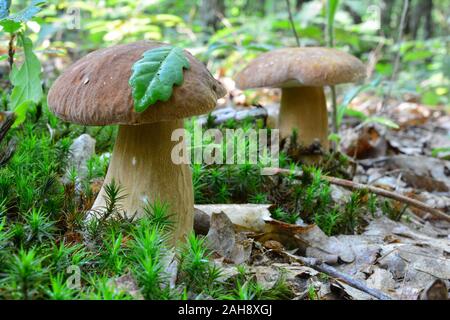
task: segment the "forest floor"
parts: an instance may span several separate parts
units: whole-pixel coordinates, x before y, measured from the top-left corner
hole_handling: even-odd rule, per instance
[[[208,236],[214,250],[222,254],[215,260],[231,274],[236,273],[233,263],[248,263],[250,271],[264,287],[273,287],[282,273],[294,290],[295,299],[374,299],[370,294],[357,289],[338,275],[328,276],[319,268],[311,268],[295,255],[318,259],[354,279],[362,281],[367,287],[376,289],[394,299],[429,299],[436,296],[447,298],[450,275],[450,223],[394,200],[390,205],[398,208],[389,214],[378,209],[371,213],[367,210],[363,215],[364,225],[354,234],[340,234],[329,237],[317,227],[297,221],[297,228],[275,223],[270,216],[269,205],[197,205],[197,215],[207,214],[212,221]],[[368,185],[392,191],[423,202],[448,214],[450,209],[450,117],[445,110],[423,106],[413,97],[406,97],[402,100],[389,99],[383,103],[382,98],[369,94],[363,94],[352,102],[351,108],[370,116],[382,116],[393,120],[400,128],[392,129],[377,123],[364,125],[354,118],[345,118],[340,133],[341,139],[340,150],[352,159],[351,180]],[[251,101],[261,101],[261,106],[267,110],[269,123],[276,123],[278,112],[277,92],[265,90],[256,97],[251,97]],[[240,91],[233,88],[232,79],[224,79],[230,85],[231,99],[227,104],[229,108],[241,111],[250,104]],[[347,202],[352,196],[351,191],[332,184],[332,197],[334,202]],[[216,215],[220,212],[228,217]]]
[[[259,176],[258,169],[245,165],[193,166],[195,199],[195,230],[199,238],[190,238],[188,248],[181,252],[182,261],[161,249],[161,243],[149,236],[149,221],[131,225],[123,220],[84,225],[84,216],[102,185],[114,139],[114,127],[89,128],[62,123],[44,109],[29,115],[30,122],[9,131],[1,153],[0,190],[4,199],[0,206],[0,255],[11,258],[0,259],[0,267],[8,271],[0,287],[0,297],[13,298],[111,299],[221,298],[246,299],[418,299],[447,298],[450,275],[450,223],[432,213],[434,208],[447,216],[450,212],[450,116],[445,109],[421,105],[414,96],[385,100],[373,93],[362,93],[348,106],[360,117],[344,117],[340,132],[339,153],[326,156],[319,169],[300,165],[289,148],[283,151],[281,167],[288,171],[265,177]],[[263,119],[263,125],[276,126],[278,109],[279,91],[263,90],[246,95],[234,87],[233,79],[221,78],[229,93],[210,117],[201,118],[208,126],[238,128],[259,125],[254,118]],[[393,200],[362,190],[350,190],[327,180],[329,175],[404,196]],[[82,266],[84,276],[80,293],[65,287],[63,270],[73,264]],[[160,265],[150,267],[144,263],[148,257],[141,245],[149,245],[157,257],[164,256]],[[23,278],[18,270],[26,262],[33,261],[30,278]],[[426,210],[420,210],[404,201],[404,197],[425,203]],[[152,220],[165,209],[155,204],[150,209]],[[32,292],[23,291],[23,286],[31,287],[29,281],[34,281]],[[366,122],[369,117],[391,121]],[[302,173],[296,178],[291,170]],[[212,254],[206,255],[204,244]]]

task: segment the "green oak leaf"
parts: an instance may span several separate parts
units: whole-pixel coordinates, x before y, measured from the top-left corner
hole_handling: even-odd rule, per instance
[[[134,105],[136,112],[144,112],[149,106],[154,104],[158,101],[168,101],[173,93],[173,86],[183,84],[183,68],[190,69],[190,64],[184,53],[182,48],[170,46],[161,47],[149,50],[144,53],[142,58],[135,63],[132,68],[132,74],[129,80],[129,85],[131,86]]]
[[[26,106],[40,102],[43,94],[41,82],[41,63],[33,51],[33,45],[31,40],[22,34],[19,34],[19,38],[22,43],[24,54],[24,61],[20,68],[14,64],[10,76],[11,83],[14,87],[10,97],[11,110],[18,112],[18,109],[21,113]],[[21,123],[20,122],[19,117],[16,121],[15,126]]]

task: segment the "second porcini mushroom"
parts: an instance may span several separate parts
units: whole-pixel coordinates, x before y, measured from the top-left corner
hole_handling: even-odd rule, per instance
[[[281,88],[282,92],[278,124],[281,140],[290,137],[295,129],[298,135],[298,142],[306,148],[319,141],[322,151],[328,151],[329,147],[328,136],[328,115],[324,87],[344,83],[362,81],[366,75],[366,69],[360,60],[353,56],[339,50],[319,47],[306,47],[304,48],[286,48],[264,53],[249,63],[235,78],[237,87],[241,89],[247,89],[267,87],[274,88]]]
[[[171,158],[172,149],[180,141],[172,141],[171,137],[174,130],[183,128],[183,118],[206,113],[215,108],[217,99],[225,95],[225,90],[218,81],[214,79],[204,65],[187,52],[185,54],[191,67],[184,71],[184,80],[181,86],[174,86],[173,93],[168,101],[164,102],[159,101],[141,113],[136,112],[133,107],[132,89],[129,84],[133,64],[141,58],[145,51],[167,45],[159,42],[143,41],[124,45],[120,45],[96,51],[86,56],[72,65],[56,80],[48,95],[48,106],[60,119],[84,125],[106,125],[119,124],[119,129],[107,174],[102,188],[92,208],[94,212],[105,207],[105,186],[114,181],[122,186],[126,197],[120,205],[128,215],[141,215],[146,204],[157,199],[166,202],[170,207],[175,225],[173,233],[173,243],[184,238],[193,229],[194,207],[193,189],[191,171],[188,164],[174,164]]]

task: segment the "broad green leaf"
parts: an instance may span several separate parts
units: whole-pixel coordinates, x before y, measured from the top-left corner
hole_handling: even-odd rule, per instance
[[[337,143],[335,144],[339,144],[341,140],[342,139],[340,135],[335,133],[333,133],[328,136],[328,140]]]
[[[335,17],[339,3],[339,0],[328,0],[327,3],[327,24],[328,42],[328,46],[332,47],[333,46],[334,38],[334,25]]]
[[[359,119],[363,121],[367,119],[369,117],[366,114],[360,111],[352,109],[346,109],[345,111],[345,115]]]
[[[132,94],[134,101],[134,107],[137,112],[144,112],[149,106],[154,104],[158,101],[165,101],[169,100],[173,92],[173,86],[183,84],[183,68],[190,68],[189,62],[184,53],[182,48],[170,46],[165,46],[146,51],[143,55],[143,58],[135,63],[132,68],[132,74],[130,78],[129,83],[132,89]]]
[[[9,11],[11,3],[11,0],[0,0],[0,19],[2,19],[8,16],[9,15]]]
[[[327,21],[329,26],[333,26],[337,9],[339,4],[339,0],[328,0],[327,3]]]
[[[22,23],[18,22],[15,21],[8,18],[4,18],[6,19],[0,20],[0,26],[2,26],[4,31],[11,34],[14,33],[15,33],[22,27]]]
[[[0,55],[0,61],[4,61],[4,60],[8,59],[8,55]]]
[[[34,104],[32,101],[29,100],[24,102],[16,108],[15,109],[14,111],[16,115],[16,118],[12,128],[16,128],[26,120],[26,115],[28,111]]]
[[[44,0],[33,0],[29,6],[22,10],[14,14],[4,17],[0,21],[0,25],[3,26],[4,30],[9,33],[15,33],[21,28],[22,24],[27,22],[33,18],[37,13],[41,11],[41,7],[47,2]]]
[[[441,97],[434,91],[426,91],[426,92],[422,94],[421,101],[422,103],[427,105],[434,106],[438,105],[441,101]]]
[[[43,94],[41,83],[41,65],[39,60],[33,52],[33,45],[31,40],[22,34],[19,34],[19,38],[23,47],[24,53],[24,61],[20,68],[14,64],[10,77],[13,88],[10,99],[11,110],[15,111],[20,107],[24,108],[23,103],[39,103]],[[19,122],[16,119],[16,124]]]
[[[430,58],[434,56],[434,54],[432,51],[428,51],[425,50],[421,51],[414,51],[406,53],[403,57],[403,61],[407,62],[418,61],[422,61],[428,58]]]

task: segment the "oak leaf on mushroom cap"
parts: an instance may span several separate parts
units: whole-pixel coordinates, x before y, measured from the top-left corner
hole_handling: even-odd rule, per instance
[[[126,125],[151,123],[181,119],[191,116],[206,113],[215,108],[217,99],[222,97],[227,93],[222,85],[214,78],[203,64],[192,56],[189,52],[185,51],[186,56],[190,64],[190,69],[184,71],[184,83],[180,86],[174,86],[171,98],[165,102],[158,101],[144,112],[140,113],[135,111],[132,95],[132,90],[128,82],[131,75],[133,64],[141,58],[143,53],[151,49],[169,45],[165,43],[149,41],[140,41],[134,43],[119,45],[95,51],[87,55],[70,66],[55,82],[49,92],[48,99],[49,108],[60,118],[66,121],[87,125],[99,125],[122,124]]]

